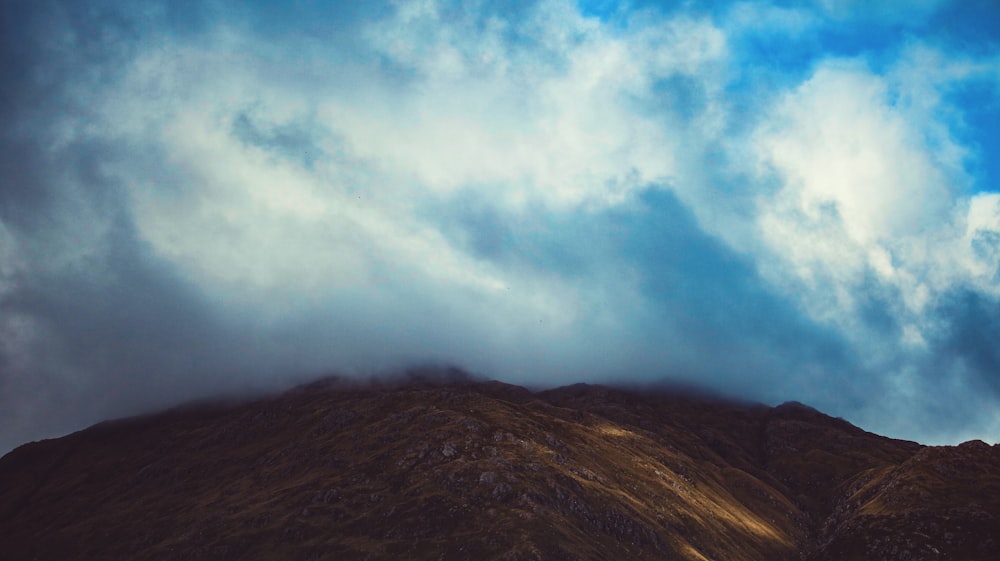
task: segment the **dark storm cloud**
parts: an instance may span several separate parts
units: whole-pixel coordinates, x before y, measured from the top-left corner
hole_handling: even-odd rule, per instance
[[[996,343],[1000,334],[1000,303],[997,299],[967,288],[955,290],[943,296],[927,315],[934,327],[927,330],[927,347],[907,354],[895,354],[881,364],[878,372],[884,379],[876,388],[876,396],[898,391],[908,396],[905,404],[892,404],[887,399],[883,405],[884,425],[900,433],[946,435],[946,442],[978,437],[968,428],[986,423],[996,413],[1000,392],[1000,356]],[[896,314],[899,304],[884,295],[873,300],[869,312],[884,318]],[[882,303],[886,308],[876,309],[875,303]],[[921,411],[919,415],[910,414],[907,410]],[[875,336],[881,332],[876,325]],[[905,373],[894,376],[890,373]]]
[[[981,388],[1000,397],[1000,322],[1000,299],[969,290],[961,290],[947,296],[936,311],[939,323],[936,343],[940,346],[939,356],[942,363],[939,367],[947,367],[947,362],[958,362],[965,368]]]
[[[719,357],[724,349],[743,346],[767,349],[762,365],[746,364],[744,368],[775,367],[774,362],[785,362],[779,370],[790,371],[811,364],[821,364],[833,371],[856,370],[845,342],[832,331],[818,326],[803,316],[793,304],[770,289],[747,258],[724,246],[701,230],[690,212],[670,192],[650,192],[644,198],[644,211],[623,218],[627,228],[623,254],[631,260],[643,275],[643,291],[650,305],[659,307],[658,317],[671,318],[702,350],[705,357]],[[738,377],[743,375],[738,364],[726,364],[716,375]],[[770,373],[757,371],[752,377],[761,381]]]
[[[825,404],[846,411],[858,406],[869,384],[864,381],[864,366],[852,357],[849,343],[831,329],[816,325],[791,303],[769,287],[746,257],[733,251],[702,231],[690,211],[670,191],[650,190],[628,208],[564,217],[541,215],[520,222],[470,200],[431,212],[454,239],[462,240],[476,254],[509,267],[529,268],[592,286],[608,283],[608,277],[634,278],[643,309],[624,327],[633,346],[610,350],[618,371],[579,373],[612,382],[625,370],[633,380],[673,379],[728,388],[730,392],[776,400],[788,392],[821,385],[838,398]]]
[[[0,81],[5,85],[0,90],[0,144],[0,161],[4,174],[4,183],[0,192],[0,202],[5,222],[25,225],[50,215],[50,210],[62,204],[63,179],[57,175],[64,168],[95,167],[100,160],[105,147],[82,140],[69,147],[53,148],[59,141],[60,127],[86,124],[90,117],[89,94],[115,80],[144,37],[154,31],[167,32],[176,28],[193,28],[199,20],[196,2],[177,2],[144,11],[115,2],[98,0],[81,2],[52,0],[28,1],[11,0],[0,3]],[[102,197],[106,186],[97,177],[83,177],[82,189]]]
[[[143,254],[126,224],[118,224],[110,237],[110,251],[79,268],[47,274],[32,273],[3,301],[3,313],[29,316],[44,334],[41,340],[14,352],[45,355],[45,360],[28,363],[31,371],[14,373],[5,385],[30,383],[31,392],[15,395],[4,391],[7,408],[30,406],[47,409],[51,416],[41,419],[13,419],[13,426],[5,423],[4,440],[17,437],[18,421],[52,423],[43,430],[63,430],[100,417],[151,406],[163,406],[178,398],[189,398],[213,387],[213,381],[196,379],[214,366],[220,368],[219,358],[235,351],[208,311],[208,307],[166,271],[160,269]]]
[[[65,127],[85,126],[90,116],[85,87],[97,88],[114,78],[150,23],[114,2],[4,2],[0,7],[0,169],[0,221],[14,251],[0,269],[0,320],[8,320],[0,353],[0,447],[6,449],[28,437],[35,437],[72,429],[107,416],[193,396],[214,384],[175,377],[196,376],[216,366],[227,342],[202,301],[150,255],[135,236],[121,186],[102,172],[102,163],[121,155],[122,148],[82,133],[64,140]],[[164,20],[189,27],[191,12],[181,2],[164,8]]]

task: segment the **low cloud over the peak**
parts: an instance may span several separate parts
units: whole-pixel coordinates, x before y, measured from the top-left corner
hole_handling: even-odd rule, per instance
[[[758,3],[661,5],[544,1],[479,4],[429,0],[340,9],[310,1],[279,10],[265,3],[50,2],[4,2],[0,32],[0,401],[0,449],[96,421],[211,393],[267,388],[331,371],[362,374],[427,362],[452,363],[485,375],[531,384],[676,378],[771,402],[795,399],[890,435],[940,443],[974,437],[995,441],[1000,430],[1000,359],[993,347],[1000,308],[1000,169],[988,158],[997,141],[1000,52],[987,29],[995,8],[927,1],[907,19],[890,10],[867,12],[851,2],[820,2],[796,8]]]

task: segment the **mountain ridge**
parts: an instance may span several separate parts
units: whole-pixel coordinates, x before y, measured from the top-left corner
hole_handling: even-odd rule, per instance
[[[1000,507],[1000,447],[973,442],[938,448],[879,436],[792,401],[773,407],[683,391],[625,389],[583,384],[535,391],[502,382],[467,379],[455,373],[364,384],[342,379],[325,379],[276,395],[248,400],[192,404],[153,414],[105,422],[65,437],[23,445],[0,459],[0,553],[8,559],[339,559],[605,559],[623,554],[636,559],[828,560],[871,559],[993,559]]]

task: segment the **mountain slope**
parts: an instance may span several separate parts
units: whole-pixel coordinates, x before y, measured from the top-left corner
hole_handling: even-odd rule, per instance
[[[670,392],[642,392],[581,385],[535,393],[507,384],[461,380],[358,386],[330,379],[254,402],[191,406],[149,416],[103,423],[63,438],[24,445],[0,460],[0,554],[5,559],[604,559],[616,558],[705,560],[992,559],[987,536],[1000,535],[999,447],[978,443],[935,448],[879,437],[795,403],[772,408]]]

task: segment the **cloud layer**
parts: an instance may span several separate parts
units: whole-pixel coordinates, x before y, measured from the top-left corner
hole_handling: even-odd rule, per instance
[[[500,379],[533,384],[673,378],[772,402],[795,398],[890,435],[941,443],[1000,435],[1000,326],[1000,197],[987,147],[996,146],[1000,52],[981,30],[984,15],[940,1],[903,13],[827,1],[794,9],[757,3],[673,7],[562,1],[496,3],[417,1],[343,9],[307,2],[282,10],[251,4],[68,2],[4,3],[0,63],[0,170],[0,449],[100,420],[211,393],[271,388],[330,371],[364,374],[426,361],[449,362]]]

